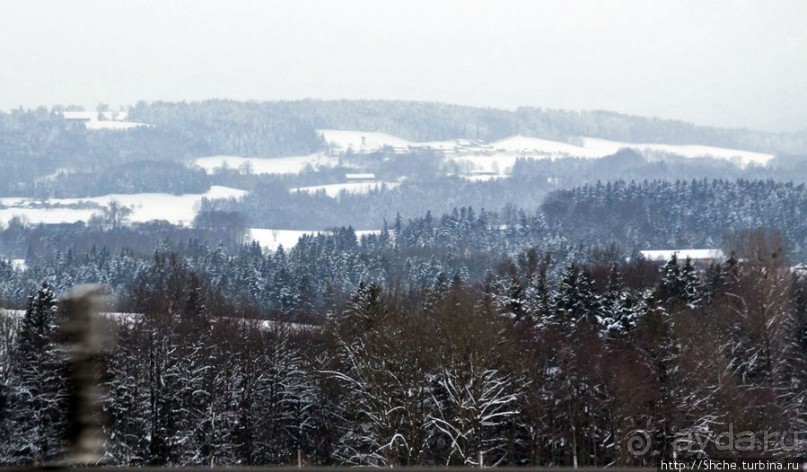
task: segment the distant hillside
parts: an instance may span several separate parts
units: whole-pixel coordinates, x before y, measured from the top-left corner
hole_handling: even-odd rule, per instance
[[[463,138],[493,141],[515,135],[521,135],[572,142],[578,137],[583,136],[629,142],[673,144],[697,144],[779,154],[807,154],[807,133],[770,133],[747,130],[704,127],[679,121],[633,116],[604,111],[577,112],[524,107],[513,111],[425,102],[352,100],[328,101],[312,100],[269,102],[243,102],[212,100],[191,103],[140,103],[131,110],[130,119],[155,124],[164,128],[181,130],[193,136],[202,131],[214,133],[206,139],[236,131],[238,126],[244,126],[240,140],[274,135],[278,145],[288,145],[298,140],[310,145],[314,137],[310,134],[312,129],[338,129],[383,132],[414,141],[427,141]],[[249,146],[234,142],[220,150],[248,154]]]
[[[12,111],[0,114],[0,187],[5,195],[31,195],[50,191],[51,183],[43,190],[42,178],[61,170],[87,172],[140,162],[169,161],[187,162],[190,158],[221,155],[273,157],[306,155],[325,150],[327,144],[316,130],[321,129],[380,132],[413,141],[441,141],[461,138],[489,142],[519,135],[577,145],[583,145],[583,137],[611,140],[615,142],[675,145],[680,144],[711,146],[787,156],[807,155],[807,133],[772,133],[703,127],[676,121],[631,116],[601,111],[579,112],[523,108],[513,111],[435,103],[394,101],[326,101],[316,100],[257,102],[210,100],[199,102],[142,102],[130,108],[125,122],[94,120],[86,123],[64,113],[63,108]]]

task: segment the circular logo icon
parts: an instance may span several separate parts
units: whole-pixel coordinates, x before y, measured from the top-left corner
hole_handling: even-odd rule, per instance
[[[641,456],[646,454],[650,449],[651,445],[650,436],[646,431],[637,429],[629,432],[627,439],[627,449],[630,454],[634,456]]]

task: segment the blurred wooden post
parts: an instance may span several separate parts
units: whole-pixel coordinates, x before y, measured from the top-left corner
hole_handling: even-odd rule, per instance
[[[101,408],[101,389],[99,385],[101,374],[101,355],[111,346],[112,338],[111,322],[99,315],[103,302],[103,288],[99,285],[79,285],[71,289],[60,301],[66,320],[64,329],[70,377],[69,388],[68,422],[67,439],[69,447],[65,463],[70,464],[96,464],[104,458],[104,445],[106,438],[100,422],[103,412]]]

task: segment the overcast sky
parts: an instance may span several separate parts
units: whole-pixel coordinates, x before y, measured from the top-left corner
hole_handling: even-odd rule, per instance
[[[3,0],[0,4],[0,109],[58,104],[80,104],[94,108],[98,102],[124,106],[140,100],[351,98],[415,99],[507,108],[523,105],[577,110],[600,109],[686,120],[700,124],[787,131],[807,129],[807,0],[714,1],[662,0],[449,1],[443,0],[218,1],[208,0],[176,1],[61,1]]]

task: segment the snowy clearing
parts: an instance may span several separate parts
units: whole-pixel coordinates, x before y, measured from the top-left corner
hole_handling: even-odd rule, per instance
[[[301,230],[267,229],[263,228],[249,228],[249,240],[256,241],[264,248],[270,251],[275,252],[281,244],[284,249],[290,249],[296,245],[301,237],[305,235],[315,236],[319,234],[330,234],[330,231]],[[355,230],[356,238],[360,240],[363,235],[380,234],[382,230]]]
[[[220,168],[224,163],[230,169],[241,170],[242,166],[249,165],[253,174],[297,174],[301,172],[309,165],[315,169],[336,166],[337,160],[320,153],[307,155],[271,158],[231,156],[222,155],[197,158],[193,162],[204,169],[210,175],[216,168]]]
[[[473,175],[463,175],[459,177],[463,179],[474,182],[482,182],[494,180],[501,179],[509,177],[509,175],[505,174],[475,174]]]
[[[452,139],[454,140],[440,141],[420,142],[412,143],[412,147],[429,148],[446,152],[460,152],[472,148],[480,148],[484,146],[483,144],[466,139]]]
[[[583,146],[578,146],[566,143],[522,136],[514,136],[491,144],[494,149],[509,152],[514,152],[529,157],[534,154],[545,156],[561,156],[591,158],[597,158],[614,154],[621,149],[628,148],[643,151],[651,151],[672,154],[688,158],[709,157],[731,161],[743,167],[752,163],[764,166],[774,156],[770,154],[701,145],[676,145],[645,143],[630,143],[585,137],[582,138]]]
[[[400,152],[413,148],[431,148],[453,155],[447,158],[468,160],[476,165],[476,170],[488,169],[492,166],[491,162],[496,161],[500,169],[511,168],[516,157],[533,158],[563,158],[567,157],[598,158],[614,154],[621,149],[628,148],[646,152],[655,152],[671,154],[689,158],[706,157],[727,160],[741,167],[751,164],[764,165],[774,157],[770,154],[702,145],[683,145],[644,143],[631,143],[585,137],[580,137],[581,145],[520,135],[513,136],[487,144],[466,139],[425,142],[414,142],[385,133],[341,130],[318,130],[324,139],[331,145],[334,151],[344,152],[350,149],[356,153],[369,153],[388,146]],[[489,162],[482,162],[488,157]]]
[[[323,138],[335,151],[344,152],[350,149],[355,153],[367,153],[377,151],[387,146],[395,148],[407,148],[415,144],[410,141],[384,133],[376,132],[337,130],[323,129],[325,130],[316,130]]]
[[[249,237],[251,241],[256,241],[264,248],[270,251],[274,252],[282,245],[284,249],[289,249],[296,245],[298,241],[302,236],[307,235],[315,236],[315,235],[327,232],[321,231],[287,230],[275,229],[249,228]]]
[[[106,206],[113,200],[133,210],[129,220],[133,222],[143,222],[157,219],[166,220],[174,224],[189,225],[194,218],[199,204],[203,198],[213,199],[222,198],[237,198],[245,195],[247,191],[221,186],[213,186],[203,194],[192,194],[176,195],[161,193],[114,194],[97,197],[83,198],[52,199],[41,201],[16,198],[0,198],[0,204],[12,207],[0,210],[0,221],[6,222],[16,215],[24,216],[31,224],[71,223],[77,221],[87,222],[91,216],[99,209],[30,208],[29,206],[36,203],[73,205],[85,202]]]
[[[729,161],[743,168],[751,164],[764,165],[775,156],[769,154],[700,145],[674,145],[643,143],[629,143],[591,138],[582,138],[583,146],[578,146],[566,143],[523,136],[515,136],[490,144],[496,152],[480,154],[469,153],[446,157],[466,168],[467,173],[485,173],[506,176],[511,172],[517,158],[532,159],[552,159],[574,157],[594,159],[612,155],[623,149],[634,149],[640,152],[654,152],[670,154],[690,158],[707,157]],[[473,177],[473,181],[486,179]]]
[[[527,155],[556,156],[585,157],[591,158],[600,157],[608,154],[608,152],[603,153],[602,150],[594,148],[587,148],[566,143],[519,135],[516,135],[490,144],[494,150]]]
[[[639,252],[644,258],[650,261],[654,261],[665,262],[671,259],[675,255],[681,261],[688,258],[694,261],[707,260],[715,260],[722,261],[726,257],[721,249],[670,249],[668,250],[643,250]]]
[[[300,192],[315,194],[323,190],[327,196],[333,198],[337,198],[343,191],[352,194],[365,194],[371,191],[384,188],[389,189],[397,187],[400,183],[378,181],[376,182],[352,182],[348,183],[332,184],[296,188],[289,190],[293,193]]]
[[[509,176],[518,157],[530,158],[526,156],[520,156],[514,153],[500,153],[473,155],[449,156],[446,159],[459,165],[462,171],[469,180],[489,180],[493,178],[505,177]]]
[[[33,208],[14,207],[8,208],[0,209],[0,224],[6,225],[13,217],[21,217],[26,223],[33,224],[50,224],[73,223],[80,221],[88,222],[92,215],[100,211],[95,209],[76,209],[54,208]]]
[[[764,165],[775,156],[771,154],[700,145],[675,145],[644,143],[628,143],[583,137],[585,148],[590,149],[597,149],[601,152],[607,151],[604,155],[612,154],[622,148],[629,148],[641,151],[653,151],[673,154],[689,158],[708,157],[730,161],[742,167],[752,164]]]
[[[125,121],[88,121],[84,123],[86,128],[89,130],[124,130],[146,126],[152,126],[144,123]]]
[[[83,123],[88,130],[124,130],[144,126],[152,126],[147,124],[138,122],[126,121],[128,117],[128,113],[124,111],[116,112],[97,112],[78,111],[74,112],[64,112],[62,116],[66,121],[75,121]]]

